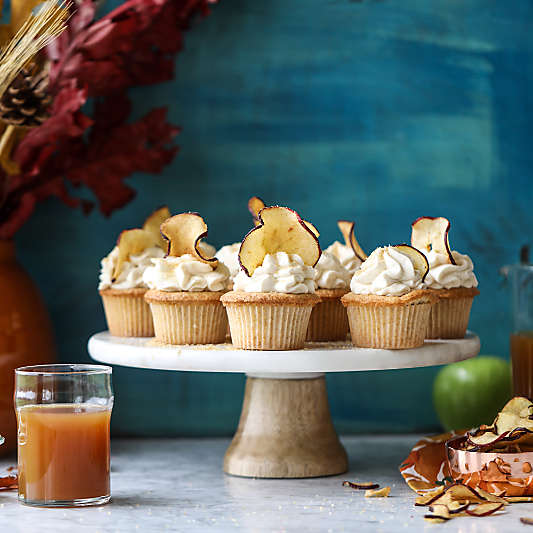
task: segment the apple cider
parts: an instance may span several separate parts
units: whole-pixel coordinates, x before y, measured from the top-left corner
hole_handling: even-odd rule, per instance
[[[523,396],[533,400],[533,330],[526,332],[513,333],[510,338],[510,343],[513,373],[513,392],[515,396]]]
[[[94,406],[70,404],[24,406],[17,411],[18,427],[18,452],[19,494],[26,500],[35,502],[84,500],[109,495],[110,441],[110,422],[111,410]]]

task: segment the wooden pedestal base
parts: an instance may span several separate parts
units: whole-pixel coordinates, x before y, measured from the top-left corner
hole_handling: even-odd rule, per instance
[[[325,378],[322,376],[310,379],[272,379],[248,377],[239,425],[232,442],[226,453],[224,461],[224,471],[229,474],[248,477],[273,478],[296,478],[315,477],[339,474],[347,470],[347,455],[338,438],[330,417]]]

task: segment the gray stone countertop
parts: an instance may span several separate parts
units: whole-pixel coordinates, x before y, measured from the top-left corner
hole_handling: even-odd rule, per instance
[[[514,504],[501,515],[483,518],[456,518],[444,524],[429,524],[422,519],[426,508],[414,507],[414,494],[403,481],[397,468],[417,440],[417,435],[404,436],[366,436],[346,437],[342,439],[350,458],[350,472],[340,476],[299,480],[263,480],[232,477],[222,473],[222,458],[229,441],[225,439],[121,439],[112,441],[112,502],[106,506],[80,509],[45,509],[28,507],[18,503],[15,492],[0,492],[0,522],[2,531],[26,533],[38,532],[153,532],[176,531],[180,532],[217,531],[282,532],[286,531],[313,532],[404,532],[437,531],[467,533],[533,532],[533,527],[519,523],[520,516],[533,517],[533,504]],[[344,479],[372,481],[391,486],[390,498],[366,499],[363,492],[341,487]],[[13,463],[13,458],[2,458],[0,468]]]

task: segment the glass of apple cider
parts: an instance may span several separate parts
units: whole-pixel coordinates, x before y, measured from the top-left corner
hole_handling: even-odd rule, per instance
[[[15,403],[18,431],[18,469],[19,501],[29,505],[49,507],[73,507],[106,504],[110,498],[110,419],[114,400],[111,380],[112,368],[107,366],[75,364],[59,364],[21,367],[15,370]]]
[[[506,267],[506,274],[511,283],[512,291],[513,319],[513,331],[510,338],[510,346],[513,374],[513,391],[515,396],[524,396],[533,401],[533,264],[523,263]]]

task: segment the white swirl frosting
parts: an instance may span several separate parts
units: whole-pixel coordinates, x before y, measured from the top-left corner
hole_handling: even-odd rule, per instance
[[[423,289],[422,274],[414,266],[410,257],[392,246],[376,248],[362,264],[360,268],[353,276],[350,286],[353,293],[360,294],[369,294],[385,296],[401,296],[415,289]]]
[[[163,249],[156,246],[145,249],[141,254],[135,255],[130,255],[129,259],[123,263],[122,270],[116,280],[112,280],[113,275],[119,254],[119,249],[115,246],[111,252],[101,261],[101,268],[99,278],[99,290],[110,289],[108,288],[120,289],[147,288],[143,280],[143,276],[145,269],[151,265],[151,259],[165,256]]]
[[[227,266],[230,272],[230,279],[233,280],[240,270],[241,268],[239,263],[238,254],[241,244],[240,242],[224,246],[217,251],[215,255],[225,266]]]
[[[356,256],[351,247],[341,243],[339,241],[335,241],[327,248],[324,251],[335,256],[340,262],[343,267],[352,275],[358,269],[363,262]]]
[[[426,254],[430,268],[425,280],[427,287],[434,289],[449,289],[462,287],[469,288],[477,287],[478,283],[477,279],[473,271],[473,264],[469,256],[452,250],[452,255],[456,263],[455,265],[451,264],[447,255],[431,251]]]
[[[220,261],[215,269],[209,264],[199,261],[189,254],[178,257],[169,256],[162,258],[157,258],[152,260],[153,265],[146,269],[143,278],[147,288],[170,292],[187,291],[193,292],[210,291],[223,291],[227,289],[229,277],[229,269]]]
[[[316,274],[315,281],[317,288],[328,289],[343,289],[348,287],[350,282],[351,276],[347,269],[343,267],[338,259],[334,255],[324,251],[315,267]]]
[[[257,267],[250,278],[242,269],[237,275],[234,280],[234,290],[248,292],[272,292],[292,294],[315,293],[315,281],[316,272],[314,268],[304,264],[303,260],[296,254],[288,254],[284,252],[279,252],[266,255],[261,266]]]

